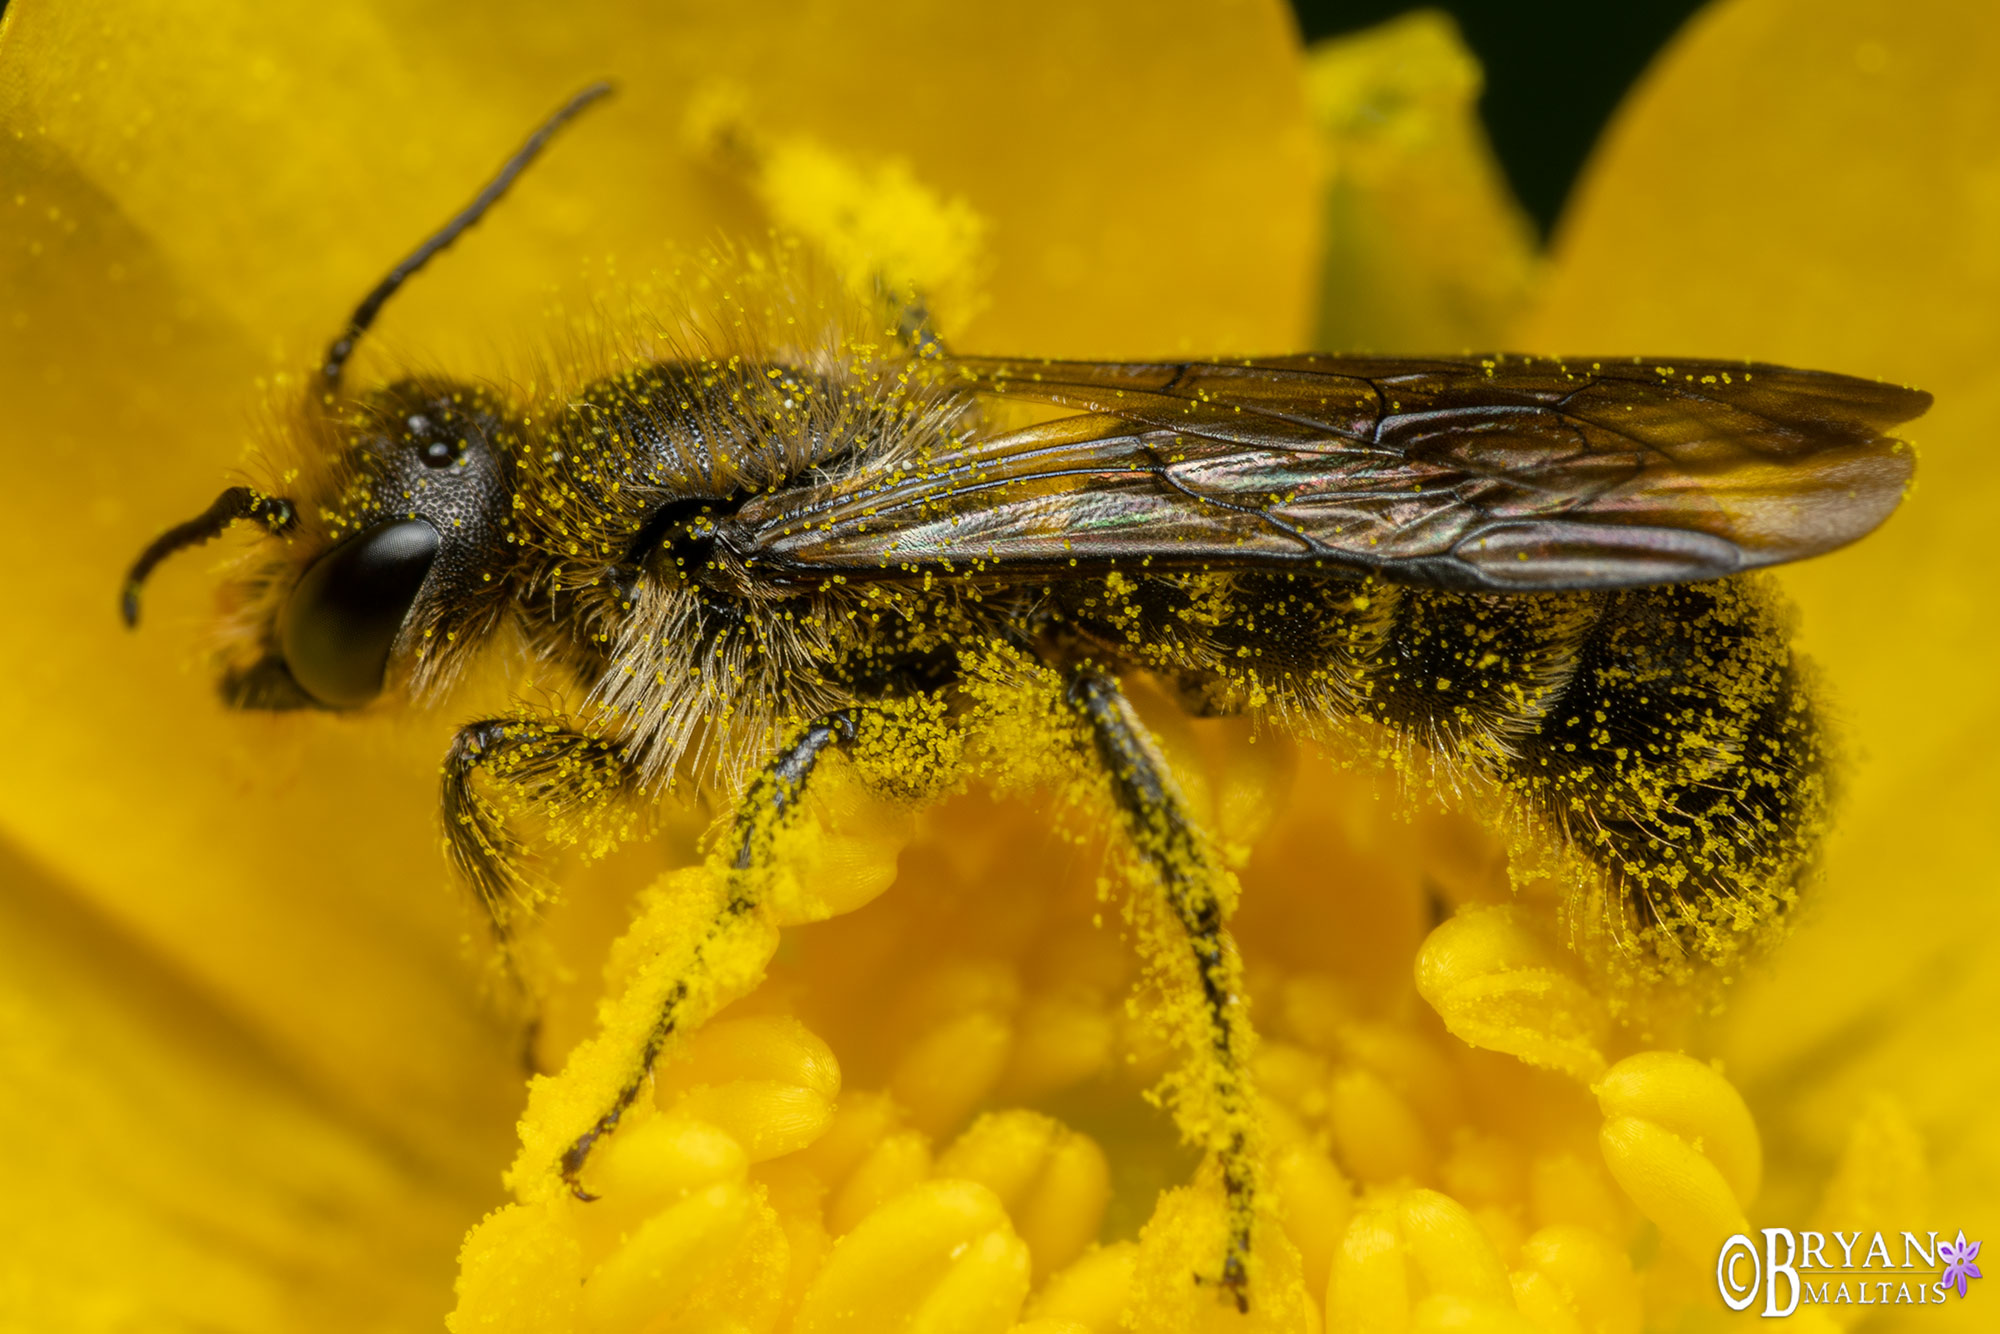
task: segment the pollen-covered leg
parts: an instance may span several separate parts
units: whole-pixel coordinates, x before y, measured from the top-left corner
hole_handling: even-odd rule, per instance
[[[1252,1034],[1240,1000],[1240,967],[1223,920],[1233,894],[1228,874],[1208,839],[1190,822],[1177,786],[1113,678],[1085,669],[1074,676],[1068,697],[1088,720],[1136,850],[1157,877],[1168,908],[1184,932],[1200,994],[1201,1015],[1187,1024],[1194,1068],[1175,1103],[1183,1125],[1216,1157],[1226,1198],[1228,1232],[1219,1281],[1241,1310],[1248,1310],[1247,1269],[1255,1207],[1257,1125],[1247,1066]]]
[[[567,1147],[560,1160],[561,1176],[579,1199],[594,1199],[580,1184],[580,1174],[596,1142],[613,1130],[644,1088],[665,1043],[684,1025],[707,1018],[705,1014],[685,1015],[683,1010],[708,964],[709,949],[734,936],[737,925],[763,911],[767,882],[773,871],[773,842],[795,813],[820,758],[830,746],[852,742],[856,734],[856,721],[851,711],[835,711],[805,728],[795,741],[770,762],[746,790],[732,825],[723,894],[716,915],[697,943],[684,971],[668,990],[636,1064],[607,1109],[588,1130]]]
[[[886,277],[877,276],[877,291],[882,302],[897,312],[896,332],[899,341],[922,359],[941,360],[950,355],[936,329],[928,300],[922,292],[912,288],[897,292]]]
[[[540,896],[526,868],[528,843],[518,834],[515,819],[532,814],[542,839],[559,847],[587,841],[616,842],[626,829],[612,818],[636,791],[639,775],[618,744],[546,719],[490,719],[466,725],[457,733],[442,767],[441,798],[448,850],[455,869],[471,885],[488,911],[496,938],[504,947],[511,939],[514,916]]]
[[[559,723],[526,719],[488,719],[460,729],[442,765],[441,801],[448,853],[457,872],[474,890],[487,913],[508,984],[517,995],[524,1014],[523,1064],[531,1073],[538,1068],[539,1004],[514,950],[515,920],[541,895],[526,869],[527,848],[512,817],[532,813],[545,840],[566,845],[592,837],[609,844],[626,832],[610,817],[627,809],[639,775],[616,744],[569,729]]]

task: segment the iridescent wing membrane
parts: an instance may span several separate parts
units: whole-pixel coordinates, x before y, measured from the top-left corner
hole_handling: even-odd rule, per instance
[[[1075,408],[1078,414],[963,443],[931,459],[756,498],[738,512],[723,539],[760,573],[776,579],[905,578],[931,570],[1000,575],[1031,571],[1304,567],[1373,571],[1398,582],[1484,590],[1607,588],[1716,577],[1825,552],[1866,534],[1895,508],[1913,471],[1912,450],[1885,432],[1928,408],[1928,394],[1883,383],[1754,363],[1646,360],[1595,363],[1516,357],[1419,360],[1303,355],[1257,361],[1163,364],[957,359],[946,368],[975,392]]]

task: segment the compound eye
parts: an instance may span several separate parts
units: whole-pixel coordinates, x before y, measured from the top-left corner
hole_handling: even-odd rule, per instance
[[[357,707],[374,698],[381,690],[391,649],[441,545],[438,532],[425,520],[411,519],[378,524],[334,546],[309,566],[283,607],[276,630],[285,664],[300,687],[321,704],[331,708]]]

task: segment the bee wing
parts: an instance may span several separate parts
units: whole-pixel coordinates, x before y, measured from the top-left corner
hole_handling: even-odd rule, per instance
[[[1590,363],[1511,357],[1422,360],[1302,356],[1228,363],[1088,363],[958,359],[946,370],[975,392],[1079,408],[1080,414],[969,442],[924,461],[857,473],[815,489],[762,496],[740,510],[727,540],[752,566],[776,578],[905,577],[925,571],[1001,572],[1140,565],[1155,569],[1316,565],[1373,571],[1398,582],[1490,590],[1605,588],[1715,577],[1825,552],[1866,534],[1895,508],[1913,471],[1912,451],[1884,432],[1928,408],[1927,393],[1845,376],[1748,363],[1642,361]]]

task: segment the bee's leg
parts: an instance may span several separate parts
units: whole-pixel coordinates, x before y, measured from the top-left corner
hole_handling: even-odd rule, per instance
[[[1086,716],[1136,850],[1157,876],[1169,910],[1183,928],[1200,987],[1207,1051],[1194,1053],[1208,1081],[1207,1146],[1216,1156],[1225,1193],[1228,1234],[1219,1282],[1241,1311],[1248,1311],[1247,1268],[1254,1211],[1255,1167],[1252,1140],[1254,1109],[1246,1066],[1250,1035],[1236,987],[1237,972],[1224,920],[1222,890],[1227,874],[1209,840],[1189,821],[1179,789],[1114,678],[1088,667],[1074,672],[1068,692],[1070,703]]]
[[[510,826],[504,808],[482,784],[511,794],[516,804],[531,805],[550,816],[551,831],[559,840],[608,806],[634,794],[639,773],[615,743],[569,729],[557,722],[517,719],[483,719],[459,730],[442,765],[441,803],[448,853],[457,873],[473,888],[486,912],[507,976],[527,1012],[523,1062],[532,1073],[539,1022],[536,1000],[521,973],[512,946],[517,911],[536,897],[536,888],[526,872],[526,849]]]
[[[936,330],[928,304],[923,294],[913,289],[895,291],[888,282],[878,277],[875,284],[883,300],[897,311],[897,338],[919,357],[928,360],[941,360],[949,354]]]
[[[661,1049],[682,1024],[681,1006],[691,991],[690,982],[705,966],[705,951],[742,919],[760,911],[765,874],[770,868],[773,841],[795,811],[820,757],[830,746],[852,742],[857,731],[853,712],[840,709],[808,725],[794,742],[767,764],[745,792],[731,827],[729,860],[722,902],[681,978],[670,989],[641,1050],[637,1066],[603,1115],[562,1154],[561,1175],[577,1199],[594,1199],[580,1184],[580,1173],[595,1143],[613,1130],[646,1085]]]

